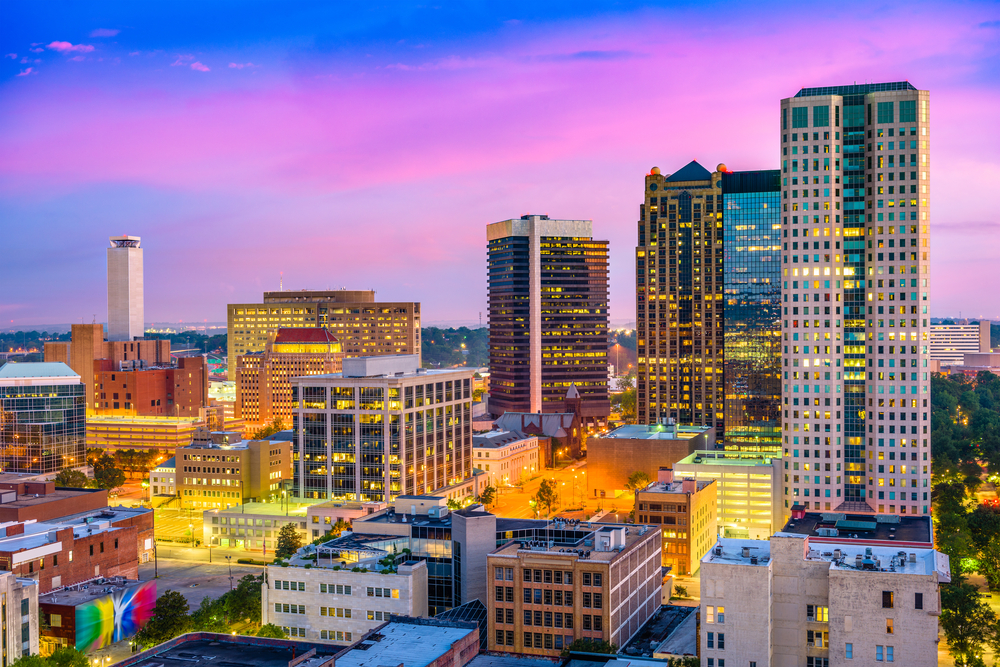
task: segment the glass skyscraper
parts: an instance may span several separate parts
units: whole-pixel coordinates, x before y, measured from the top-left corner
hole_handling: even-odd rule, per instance
[[[86,390],[78,374],[61,362],[40,363],[8,363],[0,368],[0,471],[16,473],[49,473],[86,465]]]

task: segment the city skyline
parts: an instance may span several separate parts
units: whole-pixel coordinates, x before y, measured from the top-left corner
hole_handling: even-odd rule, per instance
[[[33,7],[5,7],[8,29],[0,39],[0,210],[9,247],[20,249],[6,258],[0,320],[4,327],[88,321],[106,311],[105,258],[99,249],[113,233],[143,236],[148,320],[223,321],[226,304],[252,300],[259,291],[276,289],[282,271],[286,289],[375,288],[380,300],[420,300],[426,322],[475,319],[487,309],[482,225],[530,212],[568,219],[593,219],[595,236],[610,239],[611,322],[635,321],[633,246],[640,174],[697,161],[742,170],[777,169],[780,158],[773,141],[777,100],[819,82],[910,81],[936,96],[934,306],[931,316],[1000,317],[989,298],[1000,286],[989,262],[1000,228],[985,198],[963,196],[966,189],[985,189],[1000,170],[1000,160],[981,147],[998,144],[1000,130],[986,122],[970,133],[968,123],[989,117],[999,98],[996,62],[1000,18],[988,3],[900,5],[834,10],[805,8],[775,23],[776,6],[763,11],[722,3],[661,8],[626,5],[618,12],[532,8],[408,10],[397,13],[340,15],[328,8],[282,13],[264,7],[234,21],[220,8],[199,8],[200,15],[135,8],[98,12],[79,7],[45,17]],[[836,62],[825,52],[810,53],[813,28],[826,23],[887,26],[873,39],[869,31],[840,30]],[[720,74],[737,83],[711,87],[695,84]],[[725,102],[735,88],[742,93],[738,118]],[[650,141],[650,128],[685,128]],[[655,72],[674,72],[661,86]],[[30,240],[41,231],[47,243]]]

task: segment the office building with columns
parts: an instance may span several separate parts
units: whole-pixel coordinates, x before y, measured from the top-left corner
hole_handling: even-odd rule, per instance
[[[124,235],[110,238],[111,246],[107,249],[108,295],[108,338],[112,341],[131,341],[144,336],[143,251],[140,246],[141,237]]]

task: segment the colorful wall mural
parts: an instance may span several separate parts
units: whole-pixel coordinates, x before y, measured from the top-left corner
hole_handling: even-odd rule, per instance
[[[76,649],[87,652],[105,647],[111,644],[132,636],[151,618],[156,600],[156,581],[149,581],[136,586],[114,592],[77,606],[76,611]]]

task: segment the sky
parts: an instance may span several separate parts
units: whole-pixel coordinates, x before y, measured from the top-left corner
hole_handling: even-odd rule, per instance
[[[723,162],[732,170],[779,167],[778,102],[803,87],[906,80],[931,92],[932,316],[1000,317],[1000,212],[987,194],[1000,184],[1000,5],[995,2],[746,3],[449,2],[436,5],[371,2],[42,2],[0,4],[0,284],[0,327],[106,320],[106,250],[109,235],[131,234],[143,237],[146,321],[225,321],[227,303],[257,301],[265,289],[375,289],[379,300],[421,302],[424,324],[486,321],[486,224],[530,213],[593,221],[594,236],[611,241],[611,323],[634,321],[634,255],[645,174],[655,165],[668,174],[694,158],[710,169]]]

